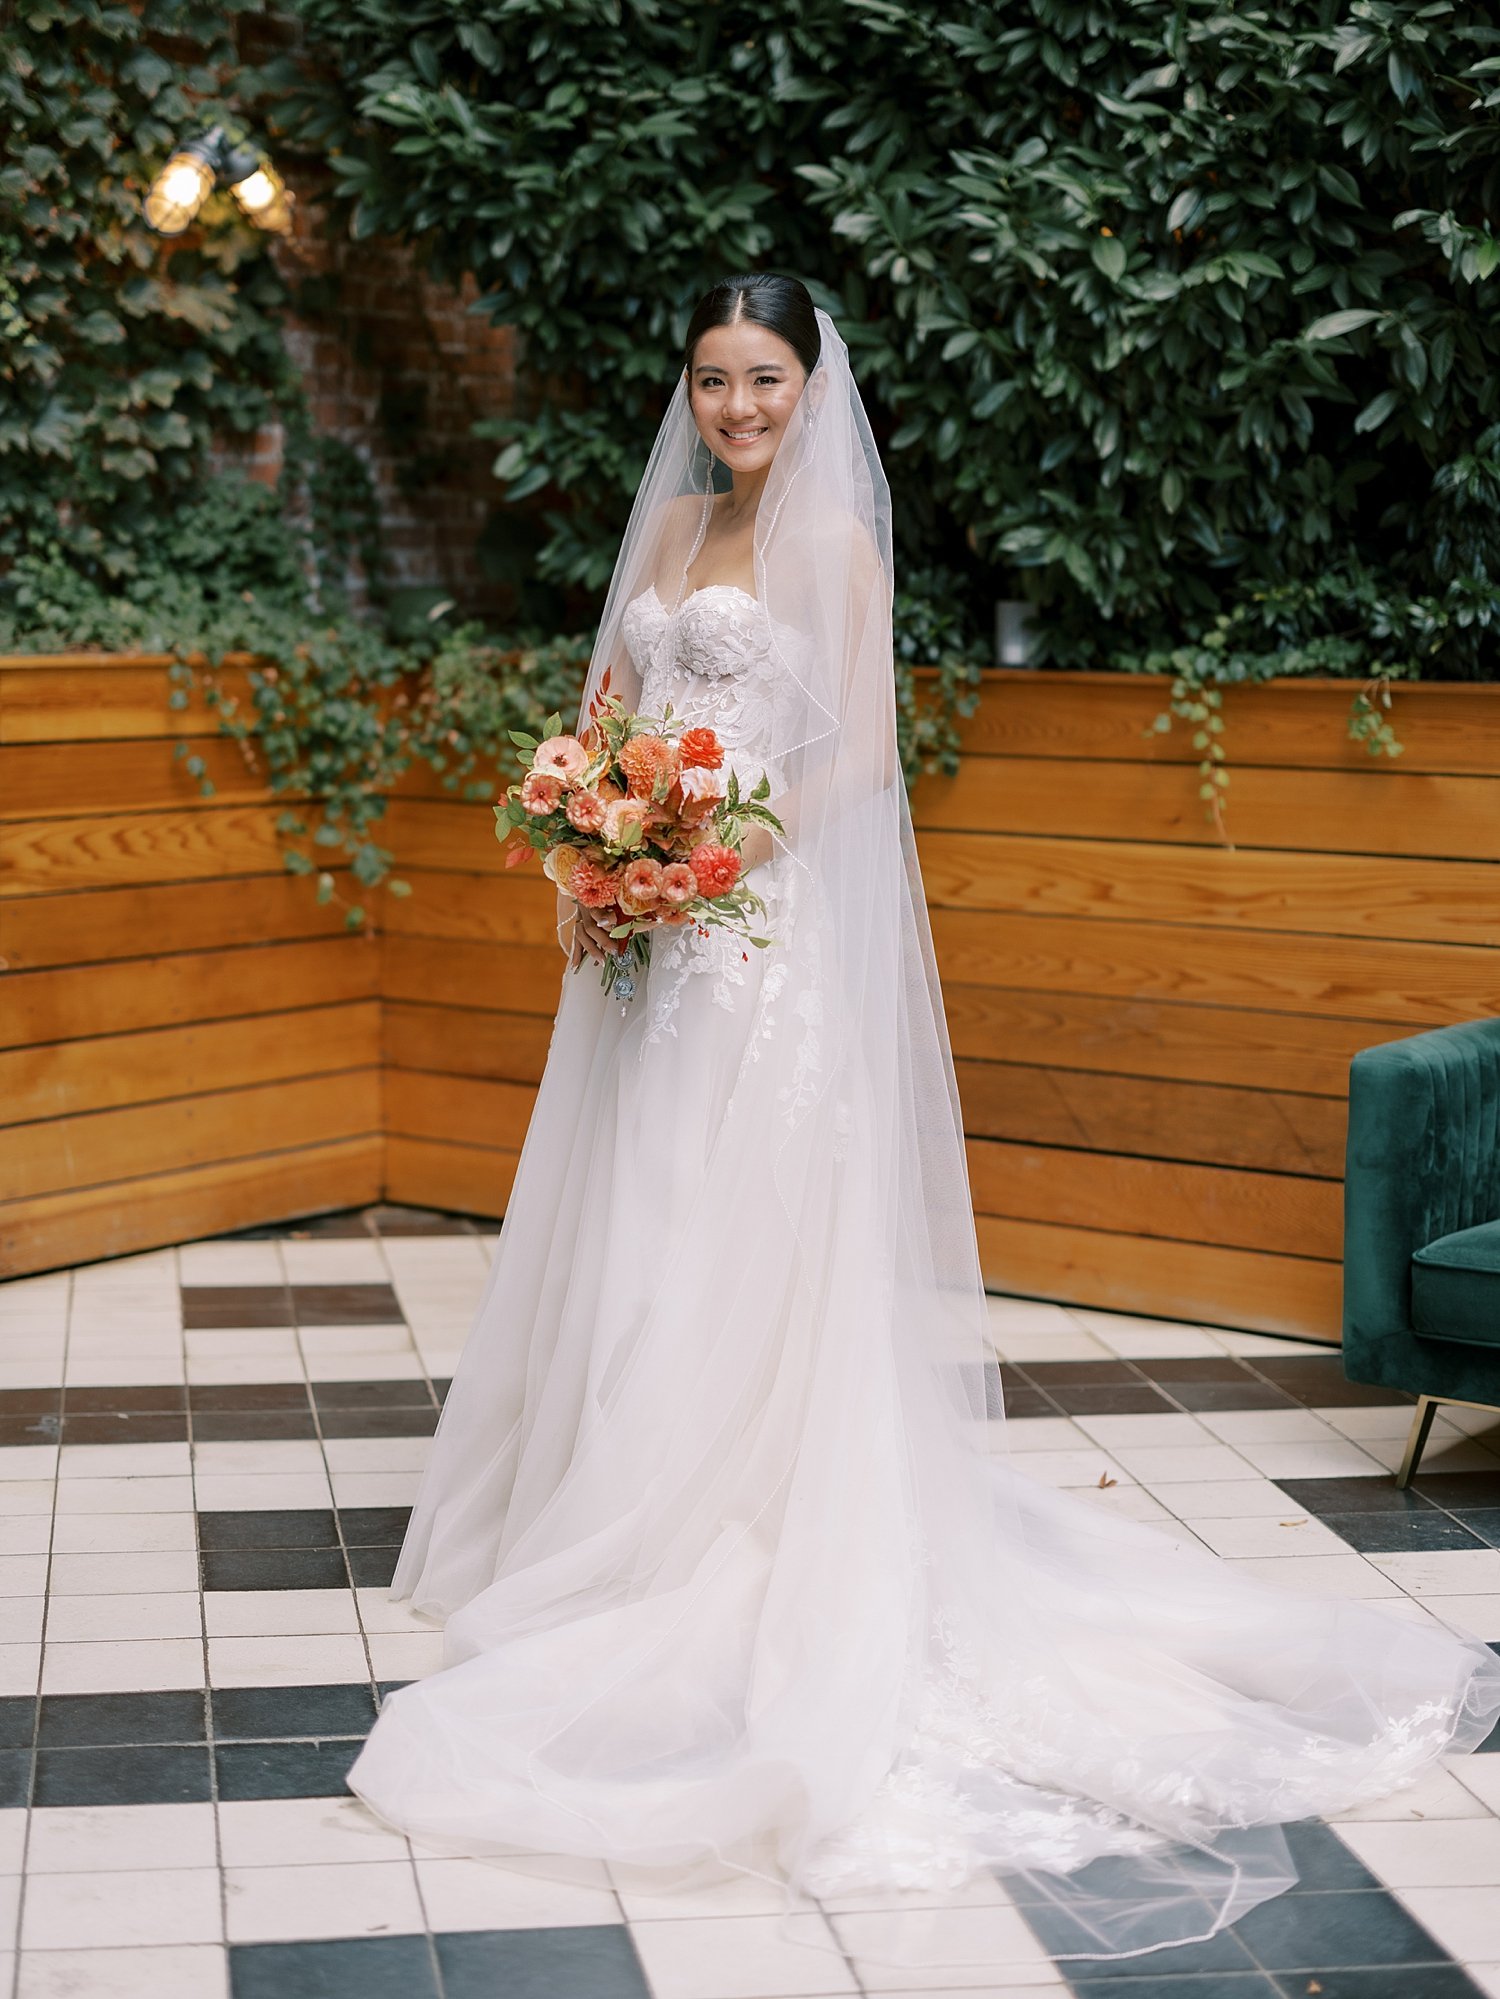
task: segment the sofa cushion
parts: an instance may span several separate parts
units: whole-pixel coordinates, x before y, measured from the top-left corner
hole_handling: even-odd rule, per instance
[[[1424,1337],[1500,1349],[1500,1223],[1499,1219],[1445,1235],[1415,1252],[1412,1259],[1412,1316],[1414,1329]]]

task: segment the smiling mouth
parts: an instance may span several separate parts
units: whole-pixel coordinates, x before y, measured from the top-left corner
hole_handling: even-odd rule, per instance
[[[769,426],[745,430],[732,430],[721,427],[721,435],[730,443],[746,443],[753,442],[767,433]]]

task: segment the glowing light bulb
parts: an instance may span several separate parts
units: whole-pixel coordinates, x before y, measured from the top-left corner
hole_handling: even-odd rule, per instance
[[[194,153],[182,152],[172,156],[157,175],[146,197],[145,212],[149,224],[162,235],[180,234],[194,219],[213,186],[214,175],[208,164]]]

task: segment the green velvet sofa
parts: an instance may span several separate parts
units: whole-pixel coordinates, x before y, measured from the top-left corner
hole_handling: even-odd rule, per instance
[[[1401,1389],[1419,1398],[1397,1484],[1406,1487],[1416,1469],[1437,1407],[1447,1402],[1500,1409],[1500,1018],[1425,1032],[1359,1051],[1351,1061],[1344,1214],[1343,1362],[1349,1380]]]

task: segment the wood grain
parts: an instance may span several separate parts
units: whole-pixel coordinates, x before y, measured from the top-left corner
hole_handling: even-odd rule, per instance
[[[971,1138],[967,1147],[975,1213],[1179,1241],[1311,1257],[1337,1258],[1341,1248],[1341,1189],[1337,1183],[1291,1174],[1256,1172],[1177,1161],[1103,1155],[1083,1150],[1028,1146]]]
[[[1341,1336],[1341,1267],[1336,1263],[1031,1221],[982,1216],[977,1217],[981,1264],[987,1286],[993,1290],[1211,1326],[1247,1329],[1337,1344]]]
[[[265,1085],[341,1069],[372,1070],[381,1062],[379,1002],[373,997],[360,1002],[220,1021],[196,1021],[179,1026],[41,1044],[0,1052],[0,1125],[65,1118],[130,1105],[170,1099],[197,1100],[227,1089]]]
[[[58,1268],[274,1221],[368,1204],[382,1196],[383,1139],[367,1136],[299,1150],[281,1150],[253,1158],[231,1160],[0,1205],[0,1277]]]
[[[0,904],[0,946],[6,969],[21,971],[238,946],[346,936],[342,907],[334,900],[320,906],[308,882],[278,869],[278,873],[14,898]],[[331,870],[339,896],[354,900],[349,869]]]

